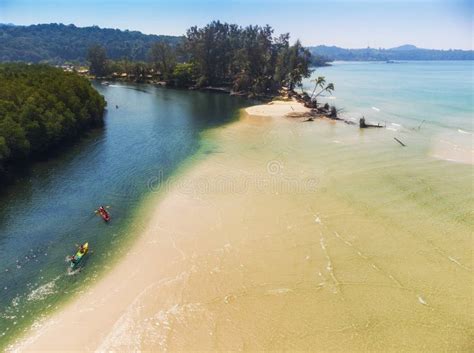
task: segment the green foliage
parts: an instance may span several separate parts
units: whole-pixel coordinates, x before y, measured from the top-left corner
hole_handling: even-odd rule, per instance
[[[155,70],[160,73],[164,80],[169,80],[174,69],[176,65],[176,50],[172,46],[165,42],[157,42],[152,45],[149,54],[149,59]]]
[[[125,73],[129,74],[133,73],[134,69],[133,62],[132,62],[128,60],[121,60],[115,61],[109,60],[107,63],[107,71],[109,74],[118,73]]]
[[[97,44],[91,46],[88,50],[87,59],[90,64],[90,73],[98,77],[107,75],[107,57],[105,48]]]
[[[294,46],[289,46],[289,35],[285,34],[276,39],[273,38],[273,29],[269,26],[248,26],[244,28],[236,25],[215,21],[202,28],[194,27],[188,29],[183,47],[186,55],[195,68],[197,86],[214,86],[219,85],[230,86],[237,91],[243,91],[255,94],[273,94],[283,85],[288,85],[292,88],[299,84],[303,77],[309,77],[310,53],[302,47],[298,40]]]
[[[41,24],[28,26],[0,26],[0,61],[48,62],[54,64],[61,64],[65,62],[72,62],[85,63],[88,48],[95,44],[103,46],[106,50],[109,58],[113,60],[127,59],[134,61],[146,61],[149,50],[154,42],[165,42],[175,46],[182,41],[182,37],[170,36],[148,35],[135,31],[100,28],[96,26],[79,28],[73,25],[53,24]]]
[[[308,48],[308,49],[312,55],[311,56],[311,66],[316,67],[321,67],[328,66],[332,65],[329,63],[333,61],[333,60],[323,55],[319,55],[315,53],[311,52],[310,48]]]
[[[289,45],[289,34],[285,34],[273,39],[273,29],[269,26],[250,26],[244,27],[215,21],[202,28],[193,27],[189,29],[182,45],[174,46],[162,41],[157,42],[152,45],[148,55],[149,63],[125,60],[105,62],[104,49],[96,46],[90,49],[91,73],[101,77],[104,71],[116,78],[124,73],[127,80],[141,81],[150,78],[162,80],[180,87],[184,87],[193,85],[197,87],[214,86],[222,86],[251,95],[273,95],[284,86],[292,88],[299,86],[303,78],[310,76],[311,54],[298,41],[293,45]]]
[[[106,103],[103,97],[93,88],[88,80],[71,73],[66,73],[61,70],[44,65],[8,64],[1,64],[0,69],[0,131],[0,178],[5,168],[6,164],[29,158],[44,153],[66,140],[77,136],[85,129],[101,124]]]
[[[333,83],[330,83],[326,84],[326,80],[324,76],[320,76],[313,80],[312,81],[315,85],[313,90],[310,96],[310,99],[315,101],[316,102],[317,97],[326,92],[330,94],[335,90],[335,87]],[[318,90],[319,88],[319,92],[315,92]]]
[[[180,63],[175,66],[172,75],[174,82],[175,86],[180,87],[184,87],[188,86],[192,83],[194,72],[194,65],[190,63]]]

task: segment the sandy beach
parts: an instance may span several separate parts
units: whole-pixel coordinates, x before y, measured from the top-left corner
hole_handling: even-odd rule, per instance
[[[217,351],[303,350],[319,352],[467,352],[473,349],[472,296],[472,236],[466,208],[470,196],[454,186],[445,185],[438,172],[445,167],[442,161],[420,162],[420,157],[392,142],[388,132],[370,131],[360,132],[353,126],[321,120],[310,123],[299,123],[283,117],[290,112],[305,112],[306,108],[295,102],[275,102],[248,108],[239,121],[206,133],[207,153],[157,191],[143,207],[150,210],[150,221],[137,237],[127,254],[101,279],[52,316],[34,326],[10,351]],[[453,170],[444,172],[457,185],[468,185],[468,181]],[[440,203],[445,195],[454,195],[447,202]]]

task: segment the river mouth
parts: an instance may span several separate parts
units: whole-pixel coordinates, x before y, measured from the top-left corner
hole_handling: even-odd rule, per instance
[[[147,210],[139,208],[151,190],[172,175],[198,151],[202,143],[200,135],[206,129],[224,124],[235,119],[238,109],[247,103],[244,99],[208,93],[173,90],[146,85],[121,84],[106,86],[95,84],[96,89],[105,96],[108,104],[104,128],[91,131],[88,135],[57,156],[37,163],[0,195],[0,334],[2,345],[43,315],[52,311],[66,299],[73,297],[98,278],[100,273],[108,270],[126,251],[131,239],[142,229]],[[91,250],[81,272],[74,276],[68,275],[65,259],[75,251],[75,245],[89,241]],[[109,206],[113,220],[106,225],[93,211],[101,204]]]
[[[473,197],[464,192],[470,183],[469,166],[441,161],[427,157],[424,149],[404,150],[396,144],[386,144],[392,132],[379,130],[361,133],[354,127],[321,120],[308,124],[282,118],[268,118],[243,115],[239,121],[204,132],[199,157],[187,168],[169,180],[147,204],[151,214],[132,249],[103,280],[55,318],[61,324],[43,328],[32,347],[48,349],[58,346],[73,349],[81,344],[80,338],[57,339],[71,325],[88,337],[89,348],[107,351],[160,350],[305,350],[330,352],[353,351],[469,351],[472,328],[470,320],[472,262],[470,252],[472,222],[468,211]],[[94,322],[87,322],[87,313],[75,310],[87,305],[95,312]]]
[[[99,88],[110,101],[106,128],[63,160],[43,163],[43,178],[26,180],[25,189],[1,205],[0,275],[7,288],[3,290],[0,334],[10,339],[40,315],[57,309],[69,295],[78,299],[61,313],[64,326],[73,324],[75,332],[86,332],[90,350],[187,349],[220,350],[301,350],[352,351],[470,351],[472,333],[471,312],[472,239],[472,166],[440,160],[430,155],[431,129],[414,130],[420,124],[392,122],[388,129],[359,131],[355,126],[321,120],[301,124],[289,119],[242,116],[240,120],[232,122],[233,113],[248,102],[221,95],[121,85]],[[65,256],[70,254],[76,242],[89,240],[95,248],[82,273],[66,277]],[[40,344],[73,349],[83,344],[63,331],[52,331],[38,323]],[[97,194],[111,207],[112,223],[105,225],[90,212],[97,206]],[[376,102],[368,108],[377,115],[387,109]],[[409,146],[405,149],[392,139],[399,136]],[[15,218],[17,208],[25,210],[23,218]],[[121,163],[120,173],[114,173],[114,161]],[[91,321],[90,312],[98,314]]]

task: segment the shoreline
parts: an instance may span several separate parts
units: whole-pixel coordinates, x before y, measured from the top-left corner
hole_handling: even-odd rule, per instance
[[[310,126],[281,118],[294,111],[304,113],[306,108],[295,102],[276,102],[247,108],[239,121],[206,132],[216,144],[216,152],[200,158],[178,175],[159,195],[153,195],[141,206],[150,209],[146,225],[131,245],[129,252],[83,294],[49,317],[41,326],[34,328],[7,351],[62,350],[106,351],[203,349],[210,350],[314,349],[319,347],[334,351],[343,342],[354,349],[369,347],[373,350],[400,347],[400,335],[416,336],[406,350],[446,349],[438,340],[450,338],[449,347],[466,348],[469,343],[463,340],[469,329],[462,308],[470,298],[462,297],[453,301],[451,296],[462,291],[462,280],[470,273],[469,252],[462,241],[467,228],[461,227],[456,237],[460,245],[447,245],[434,233],[438,222],[423,224],[424,230],[448,257],[457,261],[436,263],[436,275],[425,279],[438,253],[429,247],[418,248],[419,238],[411,236],[413,219],[397,224],[387,215],[398,210],[377,211],[377,203],[369,213],[369,205],[379,202],[374,195],[359,194],[368,183],[357,162],[374,154],[369,150],[357,150],[361,137],[342,123],[337,135],[326,121],[316,121]],[[348,164],[355,190],[336,182],[346,179],[344,167],[341,172],[333,168],[334,161],[323,156],[340,152],[348,154],[339,164]],[[436,276],[445,278],[450,285],[443,292],[446,303],[439,297]],[[445,318],[453,328],[444,327],[445,321],[436,313],[450,308],[457,316]],[[400,202],[398,194],[381,188],[382,195]],[[397,158],[401,150],[389,145],[386,149]],[[401,205],[411,210],[411,194]],[[426,321],[435,326],[424,327],[418,323]],[[379,168],[383,171],[393,160],[389,160]],[[415,265],[421,269],[412,274]],[[311,151],[321,154],[316,159]],[[415,210],[423,215],[426,209]],[[346,201],[345,193],[352,195]]]
[[[83,294],[66,301],[60,305],[57,311],[53,311],[32,324],[31,328],[17,338],[6,348],[7,352],[46,350],[62,349],[95,351],[100,348],[104,336],[95,334],[105,327],[111,332],[115,323],[120,321],[120,312],[146,291],[150,284],[144,285],[143,282],[153,282],[153,278],[156,273],[151,273],[141,279],[141,288],[125,293],[118,288],[128,288],[128,279],[134,283],[133,276],[139,268],[150,267],[153,263],[146,260],[151,258],[154,250],[150,250],[150,242],[154,243],[150,230],[158,228],[157,222],[153,220],[160,208],[159,204],[165,199],[169,193],[182,193],[180,179],[192,170],[196,163],[200,163],[200,158],[196,161],[190,161],[179,168],[173,181],[165,182],[166,186],[155,194],[151,194],[136,211],[137,216],[143,209],[152,208],[147,213],[146,227],[133,240],[130,236],[127,244],[130,248],[122,259],[115,261],[112,267],[104,272],[97,280],[90,283]],[[311,111],[301,103],[294,100],[288,101],[278,101],[267,104],[256,105],[243,109],[244,114],[261,118],[284,118],[287,114],[292,112],[303,113]],[[83,309],[91,302],[99,306],[107,314],[102,316],[94,325],[90,325],[88,318],[89,309]],[[167,249],[160,249],[160,255],[169,254],[176,250],[175,244],[169,243],[163,244]],[[166,268],[166,262],[178,261],[169,257],[165,262],[162,257],[159,262]],[[123,293],[120,297],[112,299],[110,295],[111,290],[114,294]],[[88,345],[84,348],[83,337],[88,336]],[[74,331],[83,333],[75,335],[73,339],[69,333]],[[67,341],[57,341],[56,337],[67,337]],[[146,249],[148,256],[136,254],[141,253]],[[98,301],[93,299],[94,295],[103,299]],[[164,276],[159,281],[167,280]]]

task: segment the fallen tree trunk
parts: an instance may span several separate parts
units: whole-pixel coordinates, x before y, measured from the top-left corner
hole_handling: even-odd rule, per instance
[[[362,128],[381,128],[385,127],[379,124],[376,125],[372,124],[367,124],[364,117],[361,117],[359,121],[359,127]]]
[[[394,141],[395,139],[401,146],[406,147],[406,146],[403,142],[398,139],[399,138],[394,137]]]

